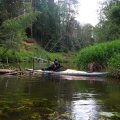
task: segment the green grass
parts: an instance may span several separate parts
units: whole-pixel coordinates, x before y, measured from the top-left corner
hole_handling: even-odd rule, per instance
[[[111,57],[118,53],[120,53],[120,40],[115,40],[115,41],[103,43],[98,45],[91,46],[83,49],[78,53],[77,62],[78,68],[83,69],[87,69],[87,66],[89,63],[96,62],[100,64],[108,66],[107,65],[108,61],[112,58]]]
[[[109,60],[108,65],[108,70],[112,76],[119,78],[120,78],[120,53],[115,55]]]
[[[52,61],[55,59],[59,59],[58,60],[63,63],[70,62],[74,62],[75,61],[75,57],[74,57],[75,55],[76,57],[76,53],[74,52],[63,53],[59,52],[60,53],[48,53],[48,56],[51,62]],[[65,57],[66,53],[68,56],[70,55],[74,55],[73,56],[73,57],[69,58],[69,57]]]
[[[65,53],[53,53],[45,51],[44,49],[40,47],[37,43],[33,43],[31,44],[23,42],[23,44],[21,46],[20,50],[15,52],[14,51],[9,49],[6,54],[5,53],[2,57],[3,51],[4,53],[4,48],[0,47],[0,52],[1,60],[4,62],[8,61],[7,60],[7,58],[9,62],[13,62],[13,63],[18,61],[23,62],[21,61],[31,62],[33,57],[36,57],[44,59],[50,61],[54,61],[54,59],[58,59],[59,61],[63,63],[68,62],[72,62],[75,60],[72,58],[67,58],[63,55],[65,55]],[[68,52],[70,53],[66,53],[69,54],[75,54],[77,53]]]
[[[1,47],[0,50],[0,60],[5,62],[9,61],[10,62],[15,62],[18,61],[16,60],[20,58],[17,58],[17,53],[16,55],[14,51],[10,49],[4,54],[3,55],[4,51],[4,48]]]
[[[46,59],[48,57],[48,53],[46,51],[36,44],[28,45],[26,45],[27,48],[22,47],[24,46],[22,43],[20,50],[18,51],[13,50],[9,49],[5,54],[3,54],[4,52],[4,48],[2,47],[0,47],[0,57],[1,61],[6,62],[8,58],[9,63],[10,62],[13,62],[22,61],[20,62],[25,61],[31,61],[32,59],[30,58],[35,57],[40,57],[44,59]]]
[[[42,59],[47,59],[48,55],[46,51],[40,47],[36,45],[34,45],[30,46],[27,50],[22,49],[18,54],[20,58],[20,61],[31,61],[33,57],[44,58]]]

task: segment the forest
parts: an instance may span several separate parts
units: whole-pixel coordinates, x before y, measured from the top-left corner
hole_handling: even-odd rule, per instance
[[[93,62],[96,62],[103,65],[107,66],[111,65],[110,71],[111,70],[115,69],[114,73],[118,72],[117,76],[119,76],[120,64],[119,62],[120,58],[120,48],[117,46],[120,46],[120,0],[107,0],[100,4],[100,8],[98,9],[99,15],[99,22],[95,27],[90,24],[82,24],[77,21],[76,17],[78,13],[77,6],[79,2],[78,0],[18,0],[0,0],[0,61],[5,62],[7,57],[10,62],[21,61],[24,59],[29,59],[35,52],[34,56],[46,56],[50,59],[48,54],[55,53],[65,53],[74,52],[78,54],[77,63],[81,63],[83,57],[84,59],[84,63],[87,59],[86,65]],[[33,45],[30,52],[30,46],[25,47],[27,51],[23,50],[23,46],[26,46],[26,42],[29,43],[35,42],[37,45],[37,47]],[[105,60],[103,58],[101,62],[98,61],[99,56],[105,58],[107,53],[110,55],[106,58],[106,62],[102,62]],[[95,56],[95,60],[90,56],[96,51]],[[88,50],[92,46],[94,50]],[[106,49],[102,49],[103,47],[103,43],[104,45]],[[87,57],[84,58],[84,56],[88,53]],[[96,52],[97,45],[99,48]],[[85,50],[84,54],[80,53]],[[86,64],[83,63],[81,67]],[[112,49],[112,54],[110,53]],[[116,58],[117,55],[117,60]]]
[[[0,120],[120,120],[120,0],[105,0],[99,3],[99,6],[97,12],[99,17],[99,21],[95,26],[89,23],[83,24],[78,21],[77,17],[80,11],[78,9],[81,0],[0,0]],[[55,66],[55,59],[58,60],[57,63],[62,70],[48,69],[50,65]],[[100,0],[83,0],[91,3]]]

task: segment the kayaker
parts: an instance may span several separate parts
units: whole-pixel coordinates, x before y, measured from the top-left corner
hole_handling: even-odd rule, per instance
[[[46,68],[41,69],[43,70],[56,71],[56,72],[61,70],[59,69],[62,67],[57,59],[55,59],[53,64],[51,65],[47,68]]]
[[[54,63],[53,71],[59,71],[61,67],[62,67],[57,59],[56,60],[55,58]]]

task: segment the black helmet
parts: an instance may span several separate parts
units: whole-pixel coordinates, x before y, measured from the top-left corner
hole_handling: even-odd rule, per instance
[[[55,64],[60,62],[56,59],[54,61]]]
[[[58,61],[56,58],[54,61]]]

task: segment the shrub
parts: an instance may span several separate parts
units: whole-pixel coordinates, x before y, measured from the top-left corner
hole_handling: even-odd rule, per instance
[[[108,71],[110,72],[110,76],[111,75],[114,77],[120,78],[120,53],[115,55],[113,55],[115,56],[111,58],[108,63]]]
[[[4,49],[2,48],[0,48],[0,60],[3,62],[7,62],[7,61],[11,63],[11,62],[15,62],[20,58],[17,57],[17,53],[10,49],[4,54],[3,55]]]
[[[85,48],[80,51],[78,55],[77,62],[78,68],[85,69],[87,69],[87,66],[88,64],[93,62],[98,63],[103,65],[107,65],[107,63],[112,56],[117,53],[120,53],[120,40],[115,40],[117,41],[108,42],[97,45],[92,46]]]

